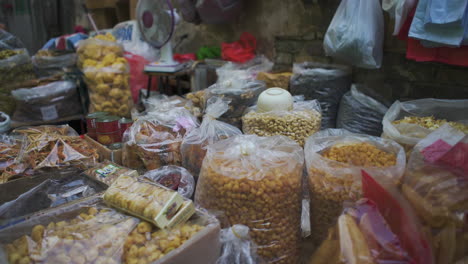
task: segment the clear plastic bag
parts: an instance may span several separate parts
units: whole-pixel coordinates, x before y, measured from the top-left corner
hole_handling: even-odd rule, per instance
[[[466,219],[468,212],[468,196],[466,190],[468,186],[468,136],[462,132],[446,124],[421,140],[414,148],[408,162],[402,187],[402,191],[413,207],[416,213],[420,217],[430,236],[434,250],[437,263],[457,263],[468,256],[468,250],[466,242],[468,226]]]
[[[14,49],[25,48],[25,47],[21,40],[15,36],[8,32],[4,30],[0,29],[0,50],[9,49]]]
[[[404,172],[406,161],[404,150],[400,145],[390,140],[365,135],[353,134],[345,130],[335,129],[328,129],[315,134],[308,139],[305,146],[305,158],[307,167],[311,200],[311,220],[312,234],[314,234],[315,243],[319,243],[326,238],[327,232],[341,212],[343,202],[348,200],[355,201],[362,197],[361,170],[365,169],[375,177],[388,179],[395,182],[401,180]]]
[[[257,112],[255,106],[242,117],[243,125],[242,129],[245,134],[255,134],[259,136],[265,136],[282,135],[290,138],[302,146],[305,144],[305,140],[310,136],[320,130],[322,116],[319,102],[316,100],[304,101],[294,102],[292,111],[273,111],[261,113]]]
[[[103,40],[95,37],[80,42],[78,50],[78,65],[84,73],[86,83],[88,87],[90,95],[90,112],[103,111],[119,116],[130,117],[130,112],[133,105],[133,101],[129,83],[129,69],[127,60],[123,56],[123,47],[115,42],[114,38]]]
[[[223,246],[222,252],[220,257],[215,264],[254,264],[258,263],[258,257],[256,253],[257,246],[251,241],[249,234],[249,227],[244,225],[240,225],[236,224],[229,228],[226,228],[221,231],[220,239]]]
[[[123,175],[135,177],[138,177],[138,173],[134,170],[129,169],[118,165],[110,161],[106,160],[105,162],[99,163],[85,171],[86,175],[87,175],[93,178],[110,186],[117,178]]]
[[[165,166],[158,169],[149,171],[145,173],[142,177],[146,179],[150,180],[172,190],[176,191],[184,197],[190,199],[194,193],[195,187],[195,181],[193,175],[189,171],[182,167],[175,166],[169,165],[171,166]]]
[[[405,123],[395,124],[394,122],[405,118],[406,117],[433,117],[437,119],[442,119],[461,123],[468,124],[468,117],[465,115],[468,110],[468,100],[453,100],[431,99],[420,99],[416,100],[403,102],[396,101],[388,110],[383,119],[383,137],[392,139],[404,146],[406,150],[411,150],[413,146],[417,144],[422,138],[424,138],[434,130],[437,126],[431,129],[428,129],[417,124]]]
[[[382,120],[388,109],[386,106],[362,92],[363,88],[356,85],[352,85],[351,90],[342,97],[339,108],[336,127],[338,128],[342,128],[354,133],[368,134],[374,136],[380,136],[382,133]]]
[[[200,126],[192,130],[184,137],[181,148],[182,160],[182,166],[187,169],[198,179],[203,160],[205,156],[207,146],[208,146],[221,140],[237,135],[241,135],[242,133],[238,128],[223,122],[216,120],[228,110],[229,106],[227,101],[217,97],[213,97],[208,100],[204,118]]]
[[[380,68],[382,63],[384,34],[384,21],[382,9],[378,0],[349,0],[341,2],[324,37],[324,49],[327,56],[331,56],[350,64],[359,67],[371,69]]]
[[[395,36],[399,34],[402,27],[404,23],[405,23],[408,16],[415,6],[417,2],[416,0],[383,0],[382,3],[382,8],[389,13],[391,17],[395,19],[395,24],[393,34]]]
[[[67,69],[72,68],[76,66],[77,58],[76,53],[71,53],[60,55],[44,55],[39,53],[32,57],[32,62],[34,66],[39,73],[39,76],[44,77],[51,76],[57,74],[63,73]]]
[[[290,90],[293,95],[304,95],[305,100],[319,100],[322,112],[322,129],[331,128],[335,128],[340,101],[343,95],[350,89],[351,83],[351,69],[346,66],[306,62],[302,63],[294,64],[293,69],[293,76],[291,77]]]
[[[23,122],[40,120],[47,121],[68,117],[81,114],[82,110],[78,91],[75,83],[71,81],[57,81],[45,85],[32,88],[23,88],[12,91],[12,95],[16,101],[16,109],[12,119]]]
[[[272,69],[274,64],[265,57],[266,56],[261,55],[256,57],[253,59],[244,63],[237,63],[229,62],[224,65],[216,70],[218,77],[217,83],[221,83],[235,79],[238,80],[243,80],[252,81],[256,79],[258,73],[263,72],[268,72]]]
[[[0,133],[0,184],[8,181],[14,176],[23,172],[26,168],[26,166],[18,161],[18,157],[20,153],[22,143],[21,139],[14,137],[5,135]]]
[[[258,255],[268,262],[291,263],[299,263],[299,249],[301,238],[302,178],[304,158],[302,148],[294,141],[284,136],[260,137],[253,135],[238,135],[209,145],[202,167],[195,197],[196,203],[210,211],[220,212],[220,218],[224,227],[240,224],[248,226],[251,230],[250,234],[253,240],[258,246]]]
[[[289,90],[289,86],[291,75],[292,77],[292,72],[273,73],[261,72],[257,74],[257,80],[263,81],[266,83],[266,87],[269,88],[278,87],[282,88],[286,90]]]

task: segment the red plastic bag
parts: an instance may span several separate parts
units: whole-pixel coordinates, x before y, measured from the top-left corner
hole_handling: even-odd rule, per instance
[[[127,52],[124,55],[129,64],[130,70],[130,78],[129,82],[134,103],[137,103],[139,96],[139,90],[143,89],[147,89],[149,76],[144,73],[144,69],[145,65],[149,63],[144,57]],[[152,83],[150,89],[157,86],[157,78],[153,78]]]
[[[194,53],[190,53],[186,54],[174,54],[173,59],[178,62],[181,63],[193,60],[194,62],[196,59],[196,54]]]
[[[237,42],[229,43],[221,43],[222,52],[222,56],[223,60],[231,61],[234,62],[243,63],[252,59],[255,57],[255,52],[257,44],[256,38],[249,33],[243,32],[240,38]]]
[[[434,264],[434,259],[432,249],[429,241],[424,234],[415,214],[409,203],[405,199],[391,183],[385,184],[381,184],[363,170],[362,173],[362,185],[364,197],[373,201],[379,209],[380,213],[385,219],[391,229],[397,236],[401,242],[402,248],[409,253],[415,264]]]

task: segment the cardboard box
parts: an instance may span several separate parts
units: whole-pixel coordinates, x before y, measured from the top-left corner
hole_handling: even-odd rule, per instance
[[[84,135],[84,139],[93,147],[96,149],[99,155],[99,161],[109,160],[110,161],[115,163],[119,165],[122,165],[122,149],[116,150],[111,150],[104,145],[101,144],[93,139],[87,135]]]

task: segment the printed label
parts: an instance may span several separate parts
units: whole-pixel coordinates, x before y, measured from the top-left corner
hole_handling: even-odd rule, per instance
[[[42,107],[40,108],[42,116],[42,119],[45,121],[53,120],[58,118],[58,114],[55,105],[49,105],[51,106]]]
[[[120,168],[111,164],[110,164],[105,167],[101,169],[96,170],[96,172],[100,177],[105,178],[110,174],[112,174],[118,170],[120,169]]]

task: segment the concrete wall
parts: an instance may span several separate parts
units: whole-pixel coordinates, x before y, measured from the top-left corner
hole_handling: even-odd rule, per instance
[[[247,31],[256,36],[258,40],[258,53],[264,54],[274,61],[278,70],[291,69],[292,63],[306,61],[333,62],[333,60],[324,56],[322,45],[323,37],[340,0],[245,0],[245,8],[243,13],[235,22],[224,25],[195,25],[183,22],[178,26],[176,37],[181,35],[188,34],[188,38],[178,47],[177,52],[193,52],[203,45],[218,45],[222,42],[236,41],[242,32]],[[392,36],[393,22],[386,16],[386,31],[383,67],[378,70],[367,70],[355,69],[353,76],[355,82],[364,83],[376,90],[390,100],[428,97],[445,98],[468,98],[468,69],[436,63],[422,63],[405,60],[405,43]]]

